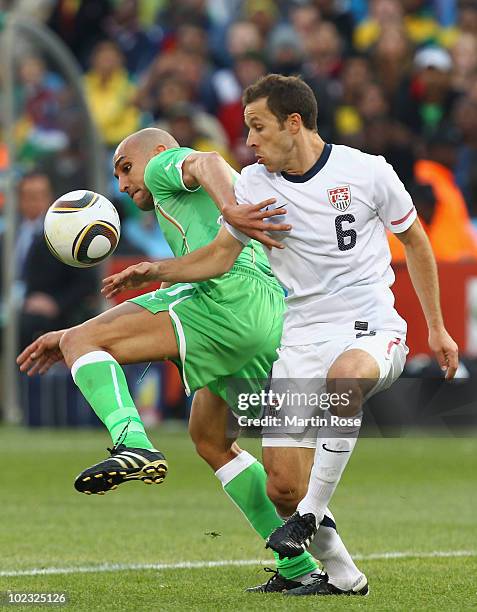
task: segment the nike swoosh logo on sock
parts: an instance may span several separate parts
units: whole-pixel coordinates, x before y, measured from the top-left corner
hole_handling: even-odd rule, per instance
[[[335,450],[327,448],[325,443],[323,443],[322,446],[323,449],[329,452],[338,453],[348,453],[351,451],[349,450]]]

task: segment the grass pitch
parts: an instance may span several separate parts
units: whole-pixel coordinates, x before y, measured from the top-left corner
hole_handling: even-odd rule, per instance
[[[326,610],[466,610],[477,609],[477,438],[451,438],[361,439],[331,504],[342,537],[368,577],[372,591],[368,598],[286,598],[281,595],[246,595],[242,589],[268,578],[259,564],[215,567],[199,567],[204,562],[244,561],[269,558],[261,542],[225,495],[208,467],[196,456],[185,432],[168,432],[165,428],[152,433],[152,439],[165,452],[171,468],[164,484],[158,486],[128,483],[102,497],[81,495],[72,488],[73,479],[82,469],[106,456],[105,448],[109,443],[106,431],[30,431],[6,428],[0,430],[1,483],[0,560],[0,591],[68,591],[69,601],[65,609],[130,611],[189,610],[303,610],[319,608]],[[197,562],[194,568],[113,569],[110,565],[177,564],[181,562]],[[254,453],[260,452],[257,441],[248,441],[243,445]],[[31,571],[44,569],[58,573],[31,575]]]

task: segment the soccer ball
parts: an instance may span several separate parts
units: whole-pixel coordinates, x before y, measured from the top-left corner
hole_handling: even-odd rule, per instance
[[[99,263],[109,256],[115,249],[118,243],[120,235],[120,221],[117,211],[111,202],[100,194],[91,191],[81,190],[76,190],[63,195],[52,204],[46,214],[44,224],[44,233],[46,242],[51,253],[58,259],[64,263],[74,267],[90,267]]]

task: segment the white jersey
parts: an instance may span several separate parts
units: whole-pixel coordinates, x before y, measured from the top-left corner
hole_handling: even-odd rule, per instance
[[[338,336],[381,330],[393,331],[405,336],[407,325],[394,308],[394,297],[390,287],[394,281],[394,274],[390,265],[391,257],[386,235],[386,228],[396,233],[406,231],[416,218],[416,212],[410,196],[392,168],[383,157],[370,155],[346,146],[327,144],[315,165],[303,176],[268,172],[263,165],[255,164],[244,168],[235,186],[236,199],[240,203],[254,204],[272,197],[277,199],[276,207],[286,207],[287,215],[272,217],[271,222],[292,224],[291,232],[272,234],[285,245],[285,250],[265,249],[273,272],[287,292],[287,307],[282,343],[289,346],[307,344]],[[229,232],[245,244],[251,239],[226,223]]]

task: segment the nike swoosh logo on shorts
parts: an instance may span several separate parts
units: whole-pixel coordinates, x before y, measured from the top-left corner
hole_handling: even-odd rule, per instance
[[[322,446],[323,449],[329,452],[338,453],[348,453],[351,451],[347,450],[335,450],[327,448],[325,443],[323,443]]]

